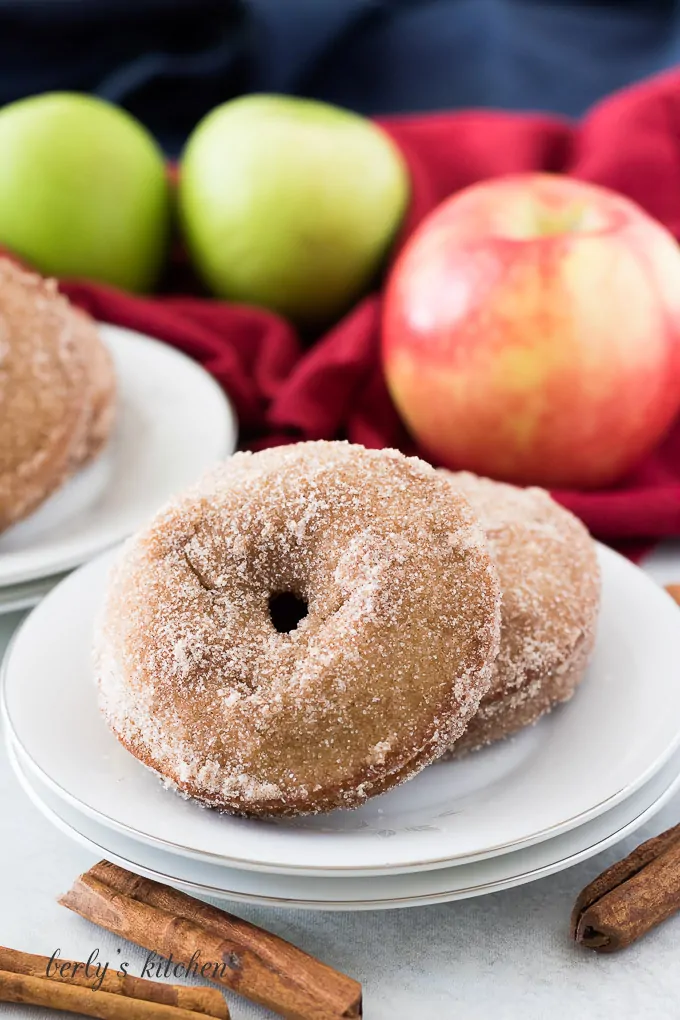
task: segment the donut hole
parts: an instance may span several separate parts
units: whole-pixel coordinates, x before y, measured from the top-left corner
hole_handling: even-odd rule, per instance
[[[289,633],[295,630],[299,624],[308,614],[308,604],[306,600],[292,591],[272,592],[269,598],[269,610],[271,622],[278,633]]]

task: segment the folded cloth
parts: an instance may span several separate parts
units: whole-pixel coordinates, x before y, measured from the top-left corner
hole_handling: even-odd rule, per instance
[[[221,383],[234,402],[241,424],[241,445],[256,448],[304,439],[345,438],[372,447],[395,446],[412,453],[418,450],[407,435],[389,398],[380,366],[379,347],[381,295],[370,294],[328,332],[305,347],[288,324],[263,310],[193,297],[165,296],[146,299],[85,282],[64,282],[63,291],[99,319],[145,332],[169,343],[201,362]],[[537,170],[563,172],[623,191],[680,237],[680,71],[675,71],[616,94],[593,109],[579,125],[542,116],[487,112],[467,112],[380,121],[402,150],[412,173],[413,198],[401,240],[446,196],[478,180],[504,173]],[[597,492],[560,491],[555,498],[578,514],[598,537],[615,542],[680,535],[680,419],[660,445],[617,487]]]

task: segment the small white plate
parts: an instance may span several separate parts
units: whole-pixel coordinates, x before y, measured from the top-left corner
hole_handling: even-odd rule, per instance
[[[113,357],[119,386],[118,415],[113,435],[103,454],[54,494],[34,514],[0,535],[0,588],[62,572],[80,564],[131,534],[170,497],[194,481],[208,466],[234,451],[238,432],[232,407],[221,388],[198,364],[166,344],[118,327],[101,323],[99,330]]]
[[[360,809],[295,820],[262,821],[234,818],[206,809],[169,791],[115,740],[98,711],[90,654],[94,621],[103,597],[112,554],[106,554],[68,577],[36,608],[18,632],[4,661],[2,707],[13,738],[46,782],[58,795],[106,826],[162,849],[240,868],[298,874],[376,874],[440,868],[518,849],[571,830],[615,806],[650,779],[680,745],[680,686],[676,677],[680,656],[680,615],[674,602],[634,565],[602,546],[603,600],[595,654],[587,677],[574,699],[532,728],[507,741],[458,762],[438,763],[401,787],[375,799]]]
[[[67,575],[67,572],[54,575],[0,588],[0,615],[25,610],[34,606]]]
[[[18,611],[0,615],[0,662],[1,662],[10,643],[13,636],[22,620],[25,619],[25,613]]]
[[[196,893],[233,901],[279,907],[327,910],[353,910],[384,909],[433,904],[488,894],[543,878],[572,866],[606,849],[646,823],[664,806],[680,786],[680,756],[678,752],[643,788],[608,812],[570,832],[525,849],[465,865],[416,873],[371,877],[322,878],[274,875],[239,870],[189,859],[150,847],[94,822],[55,795],[32,770],[18,748],[9,743],[8,754],[19,781],[33,803],[60,830],[96,854],[138,874]]]

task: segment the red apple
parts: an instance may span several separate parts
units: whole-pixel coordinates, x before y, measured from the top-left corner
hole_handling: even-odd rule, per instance
[[[405,245],[388,282],[383,325],[383,361],[390,392],[407,425],[425,450],[440,463],[511,481],[558,487],[597,487],[621,478],[658,441],[680,408],[680,252],[672,236],[630,200],[603,188],[558,175],[528,174],[486,181],[451,197],[431,213]]]

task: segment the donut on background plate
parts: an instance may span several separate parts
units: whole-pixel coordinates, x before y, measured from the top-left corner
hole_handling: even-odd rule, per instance
[[[55,282],[22,270],[7,258],[0,258],[0,531],[30,514],[105,443],[112,425],[115,388],[112,365],[94,324],[84,313],[77,312],[57,290]]]
[[[502,594],[500,651],[494,666],[491,686],[462,737],[455,744],[450,752],[457,756],[507,736],[536,721],[557,704],[570,698],[583,678],[594,643],[600,596],[600,576],[595,545],[585,527],[575,516],[555,502],[543,488],[520,488],[464,472],[454,473],[441,469],[439,473],[450,482],[453,491],[466,497],[480,521],[498,571]]]
[[[114,422],[116,406],[116,379],[112,357],[99,335],[96,325],[88,315],[79,309],[72,307],[71,312],[74,322],[74,334],[80,346],[82,357],[88,367],[88,381],[87,410],[88,418],[83,447],[75,454],[75,466],[80,467],[94,459],[102,451],[110,436]]]
[[[137,757],[183,793],[233,813],[254,816],[303,814],[353,806],[406,780],[436,758],[462,733],[488,688],[500,633],[500,585],[483,535],[466,500],[455,495],[446,479],[420,460],[343,443],[311,442],[234,456],[165,508],[124,550],[113,575],[95,652],[101,707],[117,738]]]

